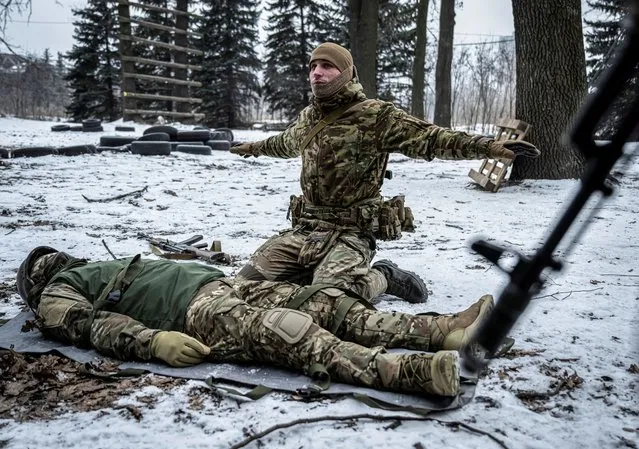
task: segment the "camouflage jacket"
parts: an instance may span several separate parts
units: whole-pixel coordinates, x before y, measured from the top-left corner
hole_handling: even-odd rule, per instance
[[[92,347],[101,353],[125,360],[136,358],[147,360],[151,358],[150,348],[153,337],[159,330],[173,330],[182,331],[183,319],[189,304],[202,284],[224,277],[221,271],[199,264],[179,264],[171,261],[135,259],[140,263],[131,264],[129,259],[92,263],[62,271],[56,275],[42,292],[37,313],[43,335],[81,347]],[[120,273],[127,275],[133,271],[134,275],[126,285],[115,285],[108,283]],[[107,299],[102,299],[105,292],[111,293]]]
[[[301,189],[306,200],[314,205],[347,208],[363,201],[379,197],[389,153],[400,153],[408,157],[428,160],[437,159],[481,159],[486,157],[490,139],[440,127],[416,118],[388,102],[367,99],[360,84],[351,80],[338,94],[323,101],[314,98],[313,103],[301,112],[296,122],[280,134],[255,143],[256,149],[261,155],[282,158],[302,157]],[[301,143],[312,128],[332,111],[342,106],[357,101],[341,117],[321,130],[302,152]]]

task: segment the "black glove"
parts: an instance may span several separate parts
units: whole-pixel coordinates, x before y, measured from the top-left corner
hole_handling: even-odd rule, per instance
[[[513,152],[515,156],[519,157],[521,156],[529,158],[536,158],[540,156],[541,152],[532,144],[528,142],[521,140],[507,140],[500,142],[494,142],[499,143],[505,148]]]

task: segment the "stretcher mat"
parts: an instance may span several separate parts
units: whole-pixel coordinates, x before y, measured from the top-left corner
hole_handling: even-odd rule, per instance
[[[145,362],[124,362],[119,365],[120,370],[138,370],[173,377],[204,380],[209,385],[222,391],[228,391],[224,384],[233,383],[248,387],[257,387],[263,391],[273,390],[310,395],[349,396],[360,400],[370,406],[391,410],[404,410],[423,414],[435,411],[449,410],[461,407],[471,400],[475,392],[476,380],[462,375],[462,385],[460,393],[457,397],[450,398],[389,392],[346,384],[331,382],[328,388],[322,391],[314,387],[310,377],[284,369],[261,365],[245,365],[226,363],[204,363],[190,367],[174,368],[161,363]],[[105,358],[93,350],[82,349],[52,340],[44,338],[37,329],[26,332],[20,331],[26,321],[34,319],[32,312],[23,312],[0,327],[0,348],[13,350],[20,353],[36,354],[57,353],[81,363],[96,362]]]

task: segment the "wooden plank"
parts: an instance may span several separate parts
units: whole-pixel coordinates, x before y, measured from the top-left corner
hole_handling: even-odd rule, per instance
[[[201,113],[191,113],[181,112],[167,111],[145,110],[138,109],[134,110],[124,110],[125,113],[141,115],[171,116],[178,117],[186,117],[203,118],[205,114]]]
[[[198,55],[202,55],[205,54],[201,51],[193,49],[186,47],[182,47],[158,41],[150,40],[137,37],[120,34],[120,40],[128,40],[136,42],[144,43],[148,45],[156,46],[182,52]]]
[[[171,9],[155,6],[143,4],[127,0],[119,0],[120,4],[129,5],[141,9],[152,10],[152,11],[168,13],[178,15],[184,15],[195,18],[200,19],[205,19],[205,17],[197,14],[188,12]]]
[[[494,183],[486,176],[479,173],[472,168],[469,173],[469,177],[470,177],[478,184],[483,188],[494,193],[497,189]]]
[[[202,85],[200,82],[180,80],[171,78],[157,76],[151,75],[147,75],[132,73],[127,73],[123,73],[123,78],[128,78],[141,79],[153,81],[163,82],[173,84],[177,84],[189,86],[199,87]]]
[[[164,95],[150,94],[137,93],[123,92],[123,96],[127,97],[138,98],[148,100],[157,100],[162,101],[162,100],[179,102],[190,103],[202,103],[202,99],[171,96]]]
[[[161,30],[177,34],[187,35],[191,35],[202,38],[204,36],[200,33],[186,31],[178,28],[162,25],[136,19],[129,18],[123,17],[119,17],[120,23],[125,23],[127,22],[132,23],[148,28]]]
[[[155,60],[151,59],[135,57],[127,56],[122,56],[122,61],[126,61],[143,64],[164,66],[165,67],[170,67],[180,69],[198,71],[202,70],[202,66],[200,65],[181,64],[173,62]]]

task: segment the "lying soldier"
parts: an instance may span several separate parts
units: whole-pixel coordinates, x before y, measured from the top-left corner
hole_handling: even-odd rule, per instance
[[[143,259],[139,256],[102,262],[89,262],[45,246],[32,250],[18,270],[17,285],[19,293],[38,317],[39,328],[45,336],[83,347],[92,347],[101,353],[121,359],[159,359],[177,368],[204,362],[260,362],[288,368],[312,375],[318,365],[336,381],[401,392],[414,392],[454,397],[459,391],[459,349],[469,341],[471,335],[493,307],[492,296],[486,295],[468,309],[456,315],[417,316],[401,313],[379,311],[336,287],[318,285],[304,286],[281,282],[258,281],[238,284],[215,268],[202,264]],[[387,353],[386,348],[402,348],[429,351],[433,353]]]

